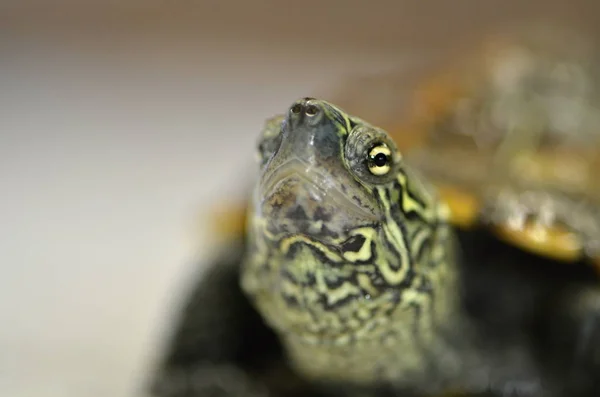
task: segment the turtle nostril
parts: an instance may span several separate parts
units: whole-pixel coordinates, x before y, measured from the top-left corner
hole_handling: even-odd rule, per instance
[[[291,111],[292,113],[297,114],[301,113],[303,106],[301,104],[297,103],[298,104],[293,105],[291,109]]]
[[[314,105],[308,105],[305,110],[305,114],[308,116],[315,116],[319,111],[318,107]]]

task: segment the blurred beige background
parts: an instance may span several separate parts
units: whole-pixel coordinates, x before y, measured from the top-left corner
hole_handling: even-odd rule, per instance
[[[208,253],[210,232],[197,226],[202,222],[201,211],[214,201],[243,192],[242,180],[252,173],[253,145],[264,118],[287,107],[295,98],[319,92],[348,73],[371,71],[423,59],[478,39],[484,30],[534,16],[555,15],[590,27],[598,23],[600,5],[595,1],[456,0],[452,1],[265,1],[63,1],[3,0],[0,11],[0,396],[120,397],[133,396],[158,350],[172,312],[195,269],[195,261]]]

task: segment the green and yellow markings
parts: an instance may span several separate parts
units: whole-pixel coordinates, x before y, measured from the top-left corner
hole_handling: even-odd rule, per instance
[[[412,198],[408,192],[408,188],[409,182],[407,175],[402,172],[398,172],[397,179],[402,188],[402,195],[399,201],[400,205],[404,212],[409,212],[413,211],[419,213],[424,219],[430,220],[432,214],[431,213],[432,208],[425,206],[420,202]]]
[[[325,255],[330,262],[338,263],[342,261],[342,257],[336,252],[331,249],[325,245],[319,242],[302,235],[296,235],[286,238],[282,239],[280,244],[280,248],[282,253],[287,254],[292,245],[296,243],[301,243],[307,246],[311,246],[315,248]]]
[[[373,256],[373,253],[371,249],[371,244],[373,240],[377,237],[375,229],[368,227],[354,229],[350,234],[351,237],[356,236],[361,236],[365,239],[360,249],[356,252],[348,251],[344,252],[343,255],[345,259],[351,262],[365,262],[371,260]]]

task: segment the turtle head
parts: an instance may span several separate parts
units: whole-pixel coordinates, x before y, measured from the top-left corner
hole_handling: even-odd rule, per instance
[[[255,186],[248,222],[248,251],[242,271],[242,284],[268,322],[286,335],[314,341],[356,337],[363,328],[372,330],[382,312],[390,313],[403,299],[403,292],[414,288],[419,270],[425,270],[431,260],[430,250],[440,219],[437,203],[429,190],[407,169],[393,141],[386,132],[346,113],[332,104],[322,100],[304,98],[293,103],[284,115],[268,120],[259,142],[260,177]]]
[[[382,207],[373,193],[373,184],[393,181],[400,159],[392,142],[385,133],[345,114],[327,102],[307,98],[296,102],[291,106],[277,130],[269,129],[259,145],[259,155],[262,166],[260,182],[256,187],[253,210],[255,215],[263,220],[269,233],[275,235],[304,236],[329,245],[334,244],[358,226],[375,227],[383,218]]]

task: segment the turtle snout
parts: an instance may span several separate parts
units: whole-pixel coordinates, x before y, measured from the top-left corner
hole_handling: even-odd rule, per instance
[[[304,98],[295,102],[289,109],[287,117],[288,124],[291,128],[308,127],[315,127],[322,121],[324,112],[323,105],[313,98]]]

